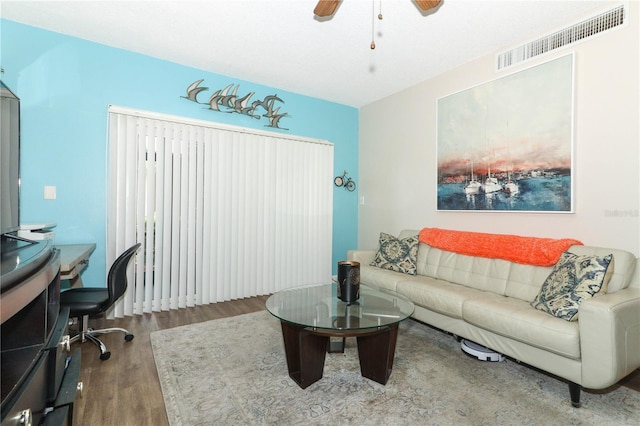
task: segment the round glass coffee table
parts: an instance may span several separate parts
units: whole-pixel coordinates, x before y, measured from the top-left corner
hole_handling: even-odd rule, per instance
[[[326,352],[344,352],[344,339],[348,337],[356,337],[361,371],[362,376],[386,385],[392,370],[399,323],[414,313],[414,304],[407,298],[397,293],[385,290],[380,290],[360,285],[360,299],[355,303],[349,304],[337,298],[337,283],[292,288],[273,294],[266,302],[266,307],[269,312],[281,321],[283,337],[289,375],[300,387],[304,389],[322,378]]]

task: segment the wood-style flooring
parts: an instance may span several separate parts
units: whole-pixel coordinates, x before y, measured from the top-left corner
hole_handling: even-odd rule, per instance
[[[73,343],[82,347],[82,363],[80,379],[84,388],[82,398],[77,398],[74,409],[74,425],[118,426],[131,425],[150,425],[157,426],[168,425],[164,403],[150,342],[150,332],[195,323],[264,310],[267,297],[263,296],[165,312],[160,312],[110,320],[98,319],[90,321],[90,326],[96,329],[111,327],[123,327],[136,336],[131,342],[125,342],[123,333],[112,333],[99,336],[111,353],[111,358],[103,362],[99,358],[99,351],[96,346],[89,342],[83,344]]]
[[[91,321],[91,326],[96,329],[106,327],[124,327],[136,336],[132,342],[125,342],[122,333],[111,333],[100,337],[111,352],[111,358],[105,361],[99,360],[99,351],[92,343],[78,344],[82,349],[81,379],[84,389],[82,397],[76,399],[74,414],[74,425],[118,425],[152,425],[157,426],[168,425],[164,403],[150,342],[150,332],[183,325],[227,317],[263,310],[267,296],[256,297],[167,312],[163,312],[112,320],[97,319]],[[622,381],[622,385],[640,392],[640,369]]]

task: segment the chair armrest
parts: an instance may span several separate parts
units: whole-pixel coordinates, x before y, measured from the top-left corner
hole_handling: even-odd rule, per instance
[[[587,388],[602,389],[614,384],[624,377],[640,367],[640,288],[627,288],[612,293],[594,297],[582,302],[579,308],[579,323],[582,365],[582,386]]]
[[[347,259],[351,261],[355,261],[360,262],[361,265],[368,265],[374,260],[377,250],[349,250],[347,253]]]

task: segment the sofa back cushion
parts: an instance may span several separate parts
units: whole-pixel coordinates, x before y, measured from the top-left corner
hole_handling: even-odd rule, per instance
[[[509,281],[504,296],[513,297],[529,302],[533,300],[538,294],[542,285],[553,270],[553,267],[549,267],[535,266],[513,263],[511,269]]]
[[[512,263],[506,260],[485,258],[463,255],[435,248],[420,242],[418,253],[417,264],[417,274],[444,280],[480,290],[492,292],[497,294],[504,295],[509,277]]]
[[[419,231],[417,230],[402,230],[399,235],[398,238],[403,239],[408,238],[414,236],[418,237]]]
[[[629,285],[629,287],[640,288],[640,258],[638,258],[636,264],[635,270],[633,276]]]
[[[455,283],[482,290],[527,301],[534,300],[545,280],[553,270],[552,266],[546,267],[520,264],[499,259],[483,258],[464,255],[438,249],[420,242],[418,251],[417,264],[417,274],[445,280]],[[614,270],[606,293],[612,293],[629,286],[633,277],[638,277],[634,273],[638,261],[632,253],[622,250],[589,246],[573,245],[568,251],[578,255],[590,255],[605,256],[613,253],[614,263]],[[398,237],[403,238],[418,234],[419,230],[403,230]]]
[[[569,251],[577,255],[591,255],[603,257],[609,254],[613,254],[613,272],[606,291],[608,293],[613,293],[619,290],[626,288],[630,285],[631,281],[634,276],[637,260],[633,254],[624,250],[587,246],[572,246]]]

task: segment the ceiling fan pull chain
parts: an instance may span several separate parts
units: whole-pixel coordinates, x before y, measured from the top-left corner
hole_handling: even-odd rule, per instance
[[[374,50],[376,46],[375,44],[374,37],[374,29],[375,17],[374,19],[375,13],[375,0],[372,0],[372,24],[371,29],[372,39],[370,47],[372,51],[373,50]]]

